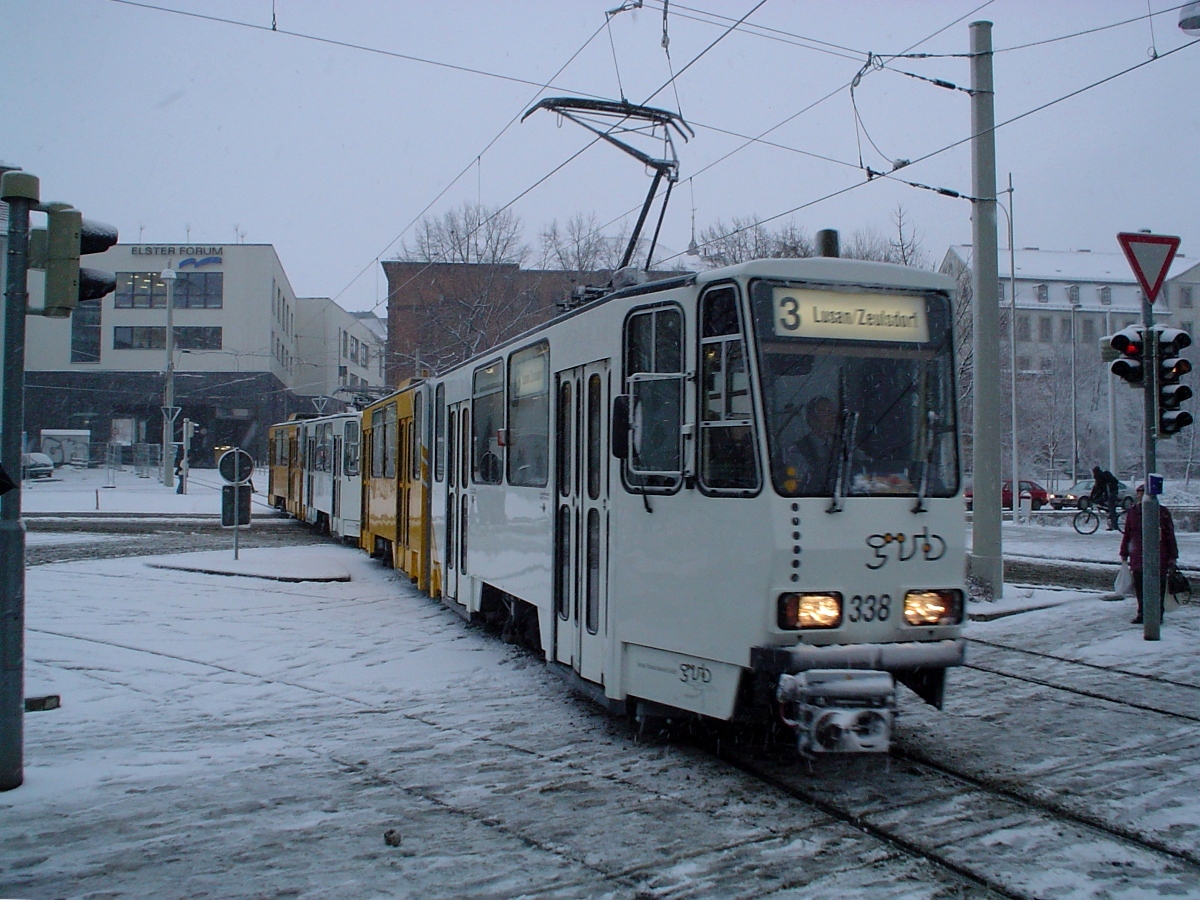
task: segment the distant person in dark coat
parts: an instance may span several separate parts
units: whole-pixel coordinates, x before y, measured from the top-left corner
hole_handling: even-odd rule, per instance
[[[1117,509],[1119,489],[1119,482],[1111,472],[1102,469],[1098,466],[1094,466],[1092,471],[1094,480],[1090,498],[1093,504],[1105,510],[1108,517],[1107,530],[1117,530]]]
[[[1141,624],[1143,620],[1143,558],[1142,533],[1144,486],[1139,484],[1136,490],[1136,502],[1126,515],[1124,533],[1119,553],[1122,560],[1128,560],[1133,577],[1137,603],[1137,614],[1132,624]],[[1159,550],[1160,592],[1164,597],[1167,580],[1167,573],[1170,566],[1174,565],[1178,557],[1178,551],[1172,517],[1168,508],[1159,505],[1160,523]]]

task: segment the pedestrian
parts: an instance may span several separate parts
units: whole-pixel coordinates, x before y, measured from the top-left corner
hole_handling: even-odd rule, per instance
[[[1124,534],[1119,551],[1120,559],[1128,561],[1132,573],[1137,603],[1137,614],[1131,623],[1140,625],[1143,621],[1143,571],[1142,518],[1144,494],[1144,485],[1140,483],[1136,487],[1136,501],[1126,515]],[[1159,505],[1159,541],[1160,601],[1165,594],[1168,572],[1178,559],[1178,550],[1171,513],[1165,506]]]
[[[177,480],[176,494],[183,494],[185,491],[184,468],[183,463],[183,450],[181,445],[177,452],[174,468],[174,473]]]
[[[1098,465],[1093,467],[1093,487],[1089,498],[1093,504],[1105,510],[1108,519],[1107,530],[1111,531],[1117,529],[1117,509],[1119,489],[1119,483],[1114,475],[1109,471],[1101,469]]]

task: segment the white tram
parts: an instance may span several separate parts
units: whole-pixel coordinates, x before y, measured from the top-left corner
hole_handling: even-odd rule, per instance
[[[360,469],[361,415],[357,410],[302,420],[299,425],[302,454],[302,476],[303,520],[334,536],[358,543],[361,522],[361,476]]]
[[[509,623],[601,701],[647,718],[684,712],[724,720],[769,710],[795,729],[804,752],[887,750],[898,681],[940,708],[946,668],[963,662],[965,515],[960,489],[953,339],[954,283],[938,274],[892,265],[822,258],[764,260],[619,290],[419,385],[434,414],[420,433],[430,481],[430,562],[435,590],[464,615],[505,613]]]

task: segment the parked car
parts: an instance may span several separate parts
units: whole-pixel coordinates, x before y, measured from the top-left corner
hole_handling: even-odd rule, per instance
[[[1031,510],[1037,510],[1049,503],[1049,493],[1039,484],[1033,481],[1021,480],[1020,485],[1020,490],[1022,494],[1029,492],[1031,501]],[[1007,508],[1012,508],[1012,480],[1005,480],[1002,486],[1002,507]],[[964,494],[968,511],[972,509],[973,497],[973,487],[969,486],[965,489]]]
[[[22,454],[22,478],[37,478],[53,476],[55,467],[53,461],[48,455],[38,452]]]
[[[1064,491],[1054,493],[1050,495],[1049,503],[1055,509],[1070,508],[1087,509],[1091,504],[1090,496],[1094,485],[1094,479],[1084,479]],[[1135,500],[1132,488],[1125,482],[1118,481],[1118,498],[1121,505],[1127,509],[1134,504]]]

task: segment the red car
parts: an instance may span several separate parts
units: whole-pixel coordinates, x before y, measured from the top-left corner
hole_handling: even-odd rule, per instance
[[[1029,493],[1031,501],[1031,510],[1037,510],[1049,503],[1049,495],[1047,490],[1037,483],[1023,479],[1020,483],[1021,494]],[[1012,480],[1005,480],[1002,487],[1002,507],[1007,508],[1012,508]],[[969,486],[963,491],[968,511],[972,508],[973,488]]]

